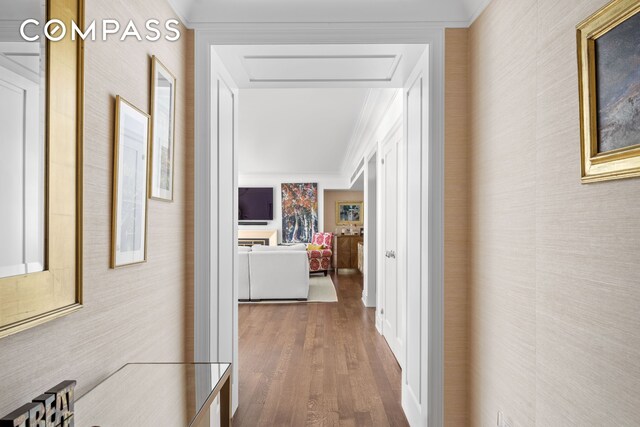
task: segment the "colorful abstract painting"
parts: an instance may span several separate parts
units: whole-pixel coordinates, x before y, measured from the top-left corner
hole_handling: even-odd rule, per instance
[[[307,243],[312,241],[313,234],[318,231],[318,206],[317,183],[288,183],[281,185],[282,197],[282,237],[284,243]]]

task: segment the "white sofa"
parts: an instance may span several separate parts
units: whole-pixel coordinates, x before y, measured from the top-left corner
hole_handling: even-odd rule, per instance
[[[250,300],[249,267],[249,254],[252,248],[248,247],[238,246],[238,268],[239,272],[238,279],[238,300]]]
[[[294,299],[307,300],[309,289],[309,263],[305,245],[285,246],[267,246],[257,245],[250,248],[239,247],[239,292],[238,299],[243,300]]]

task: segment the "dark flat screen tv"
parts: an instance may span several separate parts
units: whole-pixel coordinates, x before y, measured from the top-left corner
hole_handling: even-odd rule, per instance
[[[239,187],[239,210],[239,220],[244,221],[256,221],[273,220],[273,195],[274,191],[272,187],[266,188],[244,187]]]

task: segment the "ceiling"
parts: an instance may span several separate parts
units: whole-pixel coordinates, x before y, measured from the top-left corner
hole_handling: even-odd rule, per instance
[[[0,0],[0,10],[2,10],[2,14],[0,20],[23,20],[29,18],[33,18],[40,19],[45,13],[44,3],[39,0]]]
[[[404,83],[425,49],[425,45],[389,44],[385,45],[349,44],[332,44],[330,45],[249,45],[215,46],[214,50],[230,73],[239,88],[349,87],[402,87]]]
[[[274,23],[331,22],[432,22],[445,23],[449,26],[468,26],[489,2],[489,0],[169,0],[177,13],[192,27],[205,26],[212,23],[259,23],[270,22]]]
[[[239,90],[239,125],[238,146],[239,174],[337,174],[341,172],[342,161],[366,100],[369,90],[364,88],[286,88],[288,89],[259,89]]]

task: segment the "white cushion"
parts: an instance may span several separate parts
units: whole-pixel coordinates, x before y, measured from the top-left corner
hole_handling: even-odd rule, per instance
[[[297,244],[290,246],[277,246],[255,245],[252,248],[252,252],[266,252],[289,251],[306,251],[306,244]]]
[[[238,252],[241,253],[251,252],[251,247],[243,246],[238,246]]]
[[[306,251],[270,250],[272,251],[253,251],[249,254],[250,286],[250,300],[275,299],[307,299],[309,289],[309,263]]]
[[[249,261],[250,251],[239,251],[238,256],[238,299],[243,300],[250,300],[250,280]]]
[[[251,251],[254,252],[262,252],[273,251],[277,250],[277,246],[259,245],[255,245],[251,247]]]
[[[296,244],[288,246],[283,246],[289,249],[287,250],[294,250],[294,251],[298,250],[302,251],[306,251],[307,245],[303,243],[300,243]]]

